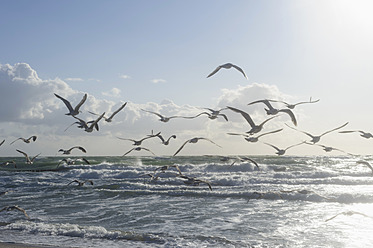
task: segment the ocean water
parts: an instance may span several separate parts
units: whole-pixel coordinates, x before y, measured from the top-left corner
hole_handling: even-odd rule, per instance
[[[373,180],[372,171],[364,165],[355,163],[362,157],[333,157],[251,156],[259,165],[259,169],[250,162],[237,162],[231,167],[232,161],[223,161],[217,156],[177,157],[165,157],[87,157],[89,164],[64,165],[54,172],[41,170],[55,167],[63,157],[42,157],[33,165],[28,165],[35,171],[14,171],[12,164],[0,168],[0,191],[9,193],[0,196],[0,208],[16,205],[26,210],[29,219],[20,211],[0,211],[0,241],[50,245],[66,247],[350,247],[371,247],[373,243]],[[177,176],[177,170],[172,167],[160,174],[156,181],[147,175],[164,165],[178,165],[183,175],[204,180],[210,183],[212,191],[205,182],[198,185],[187,185],[184,178]],[[75,179],[83,181],[92,179],[93,185],[87,183],[80,187],[76,183],[68,184]],[[2,162],[11,159],[18,161],[18,169],[22,169],[23,158],[2,158]],[[372,161],[373,157],[363,157],[368,161]]]

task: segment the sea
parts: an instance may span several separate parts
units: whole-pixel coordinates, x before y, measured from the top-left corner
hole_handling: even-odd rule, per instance
[[[89,163],[82,161],[69,165],[63,163],[57,166],[64,157],[40,157],[31,165],[24,165],[24,158],[3,157],[0,162],[14,160],[17,165],[9,164],[0,167],[0,226],[0,241],[4,242],[67,247],[272,247],[373,247],[373,173],[366,165],[356,163],[360,159],[373,163],[373,156],[358,157],[350,156],[285,156],[249,156],[258,166],[251,161],[234,157],[206,156],[145,157],[117,157],[113,156],[85,157]],[[28,217],[20,210],[7,211],[6,207],[15,205],[24,210]],[[78,181],[87,183],[80,186]]]

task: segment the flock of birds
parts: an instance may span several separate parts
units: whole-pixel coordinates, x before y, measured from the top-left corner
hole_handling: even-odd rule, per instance
[[[264,104],[266,113],[270,117],[260,123],[254,122],[249,113],[231,106],[216,110],[209,108],[204,108],[204,111],[193,116],[165,116],[160,113],[154,112],[149,110],[141,109],[143,112],[155,115],[159,118],[159,121],[166,123],[175,118],[193,119],[205,114],[209,119],[214,120],[218,118],[223,118],[228,121],[227,115],[221,112],[230,111],[240,114],[249,125],[248,131],[241,133],[227,133],[228,135],[237,136],[242,136],[245,141],[253,143],[258,142],[261,137],[281,132],[283,128],[267,132],[262,132],[264,125],[275,118],[281,113],[288,115],[293,125],[297,127],[297,120],[293,110],[297,105],[306,104],[313,104],[320,101],[311,99],[308,101],[304,101],[293,104],[278,100],[268,99],[263,99],[251,102],[247,105]],[[66,99],[56,94],[53,94],[64,103],[68,111],[65,115],[73,117],[76,120],[69,126],[64,131],[74,125],[88,133],[99,130],[99,123],[102,119],[107,122],[112,122],[114,117],[126,107],[127,101],[123,104],[115,111],[111,115],[107,117],[105,112],[101,114],[87,111],[98,118],[88,121],[76,117],[81,113],[80,109],[87,99],[87,94],[85,94],[80,102],[75,107]],[[324,132],[318,136],[305,131],[299,130],[292,126],[285,124],[288,128],[293,129],[310,137],[310,141],[303,141],[284,148],[280,148],[272,144],[263,141],[263,143],[274,149],[276,154],[280,156],[285,154],[287,150],[300,145],[317,145],[323,148],[325,152],[339,151],[349,155],[354,155],[333,147],[318,144],[322,137],[343,128],[349,123],[347,122],[342,125]],[[178,171],[174,174],[180,178],[185,179],[184,183],[187,185],[194,185],[205,184],[212,190],[211,182],[197,178],[184,175],[177,165],[169,165],[157,168],[151,173],[142,176],[149,176],[151,180],[158,180],[159,173],[163,173],[169,169],[174,168]],[[148,152],[155,156],[155,153],[145,147],[141,146],[143,141],[153,138],[158,138],[163,145],[169,145],[172,139],[176,139],[176,134],[164,139],[160,132],[156,133],[152,133],[139,140],[117,137],[118,139],[132,141],[134,147],[121,156],[125,156],[134,151],[139,151],[143,150]],[[172,156],[178,155],[187,144],[194,144],[200,141],[206,141],[219,147],[219,145],[210,139],[203,137],[194,137],[185,141],[176,151]],[[239,161],[248,161],[252,163],[259,169],[258,163],[249,157],[239,156],[232,157],[228,156],[221,156],[221,161],[233,161],[230,166]],[[239,66],[229,63],[227,63],[219,66],[207,76],[208,78],[212,76],[222,69],[236,69],[247,79],[245,72]],[[84,163],[89,164],[88,160],[84,158],[67,159],[65,158],[60,161],[57,167],[63,164],[69,165],[74,164],[79,161]],[[373,134],[360,130],[339,131],[339,133],[360,133],[360,136],[367,139],[373,138]],[[63,149],[57,150],[64,155],[69,155],[74,148],[86,154],[86,149],[80,146],[74,146],[68,149]],[[40,153],[31,158],[28,154],[18,149],[15,150],[24,155],[26,159],[25,164],[33,164]],[[27,218],[29,218],[25,210],[16,205],[3,207],[0,212],[5,211],[17,210],[23,212]],[[14,144],[16,141],[21,140],[26,143],[36,142],[37,136],[34,135],[28,138],[21,137],[11,142],[10,145]],[[75,183],[79,186],[83,186],[87,183],[94,184],[91,180],[82,181],[74,180],[67,184],[69,185]],[[17,168],[16,162],[11,161],[0,162],[0,167],[10,165]],[[356,163],[366,165],[373,172],[373,168],[370,163],[364,160],[360,160]],[[345,213],[341,213],[327,220],[328,221],[341,214],[351,215],[357,213],[349,211]],[[273,103],[280,103],[284,105],[284,108],[275,108]],[[254,192],[259,195],[258,199],[262,197],[263,193]],[[4,195],[9,192],[0,192],[0,196]],[[0,142],[0,146],[4,144],[5,140]]]

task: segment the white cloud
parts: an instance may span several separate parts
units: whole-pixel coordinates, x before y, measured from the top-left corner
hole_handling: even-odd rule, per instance
[[[152,79],[151,82],[156,84],[159,83],[163,83],[168,82],[166,80],[162,79]]]
[[[102,95],[110,97],[120,97],[121,95],[121,90],[117,88],[112,88],[111,90],[106,92],[102,92]]]
[[[85,81],[81,78],[65,78],[65,81],[74,81],[78,82]]]
[[[125,79],[129,79],[132,78],[128,75],[121,74],[120,76],[119,74],[119,78]]]

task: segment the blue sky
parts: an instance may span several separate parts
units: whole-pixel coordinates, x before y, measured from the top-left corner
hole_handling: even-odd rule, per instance
[[[77,99],[87,92],[92,98],[89,104],[98,111],[112,111],[121,102],[127,101],[132,103],[136,118],[124,112],[118,120],[117,127],[106,128],[107,133],[94,134],[90,137],[82,132],[81,141],[89,143],[89,139],[97,136],[108,143],[107,147],[124,147],[99,152],[112,155],[121,155],[122,151],[132,147],[117,141],[114,137],[125,134],[120,131],[122,118],[138,120],[149,116],[134,110],[140,107],[152,107],[171,111],[172,105],[180,111],[197,113],[204,107],[216,108],[225,103],[234,103],[248,111],[255,111],[244,105],[265,96],[290,101],[304,101],[311,97],[322,100],[316,105],[303,105],[296,114],[299,119],[299,129],[315,133],[320,133],[349,121],[349,129],[358,129],[373,132],[372,124],[373,118],[366,113],[372,106],[369,100],[372,90],[373,20],[371,16],[373,5],[370,1],[329,0],[323,1],[209,1],[141,1],[2,1],[0,12],[1,51],[0,64],[14,66],[18,63],[26,63],[31,71],[35,71],[40,79],[56,85],[60,83],[65,90],[58,94]],[[48,98],[55,104],[51,109],[62,111],[61,120],[54,124],[45,119],[47,114],[33,112],[28,117],[3,115],[1,119],[3,137],[9,139],[37,132],[51,133],[50,128],[55,125],[53,130],[62,130],[72,121],[63,116],[64,106],[49,92]],[[225,123],[199,120],[174,130],[180,132],[185,131],[174,146],[182,144],[190,131],[226,142],[237,142],[237,138],[223,136],[228,131],[236,131]],[[367,141],[359,139],[358,135],[338,135],[329,143],[343,149],[368,152]],[[72,144],[69,134],[56,132],[44,144],[34,145],[35,152],[46,148],[45,154],[56,153],[47,144],[58,137],[61,141],[60,146]],[[235,70],[224,70],[210,78],[205,78],[216,66],[230,61],[245,70],[248,80]],[[163,128],[157,120],[150,119],[147,129],[133,129],[129,135],[140,137],[154,127]],[[242,150],[230,150],[218,151],[206,149],[206,153],[243,153],[253,144],[239,143]],[[271,154],[272,150],[262,145],[257,145],[252,153]],[[290,141],[279,138],[269,141],[288,146]],[[296,142],[306,137],[288,131]],[[9,91],[7,84],[0,82],[1,91],[5,94]],[[3,154],[15,154],[12,147],[4,147]],[[9,131],[9,120],[18,125],[16,130]],[[37,128],[29,126],[35,122],[41,123]],[[305,148],[303,154],[315,153]],[[233,113],[229,113],[232,118],[240,121]],[[40,106],[34,100],[30,105]],[[19,108],[15,102],[10,108]],[[191,149],[190,154],[201,152]],[[259,120],[267,117],[258,115]],[[48,122],[48,128],[42,125]],[[171,125],[166,129],[172,131]]]

